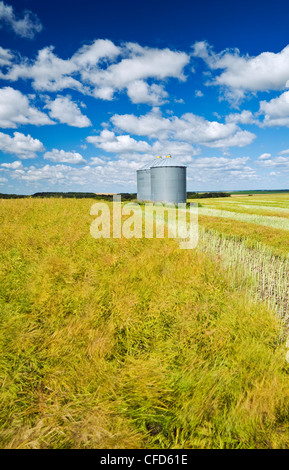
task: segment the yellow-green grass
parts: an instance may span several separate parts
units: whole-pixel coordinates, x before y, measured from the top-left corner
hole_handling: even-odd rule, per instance
[[[210,208],[214,208],[219,210],[223,210],[244,213],[281,217],[289,217],[289,195],[271,194],[267,199],[260,199],[261,196],[243,197],[210,198],[197,200],[201,205]],[[188,200],[191,202],[194,200]]]
[[[229,219],[199,215],[198,221],[201,226],[207,229],[212,229],[217,231],[221,234],[223,233],[228,236],[236,238],[240,240],[244,240],[249,247],[256,247],[260,242],[269,248],[270,248],[274,255],[288,257],[289,248],[288,235],[288,231],[260,225]]]
[[[257,215],[271,217],[282,218],[289,218],[289,208],[263,206],[227,203],[221,205],[213,204],[211,205],[207,204],[203,207],[211,209],[215,209],[228,212],[243,214]]]
[[[198,226],[198,237],[197,250],[203,252],[208,253],[216,259],[220,260],[227,271],[227,274],[240,285],[245,288],[246,294],[252,299],[265,300],[270,308],[274,309],[278,315],[282,318],[283,328],[283,332],[289,332],[289,292],[288,288],[289,270],[289,260],[287,244],[287,239],[284,254],[276,254],[272,248],[259,241],[248,237],[243,233],[238,237],[212,228],[206,229],[200,223]],[[168,217],[167,219],[168,226],[172,223]],[[189,222],[189,211],[187,211],[187,222]],[[212,217],[213,221],[217,217]],[[190,236],[195,236],[193,232]]]
[[[260,243],[270,248],[275,255],[288,257],[289,250],[288,235],[287,231],[283,229],[274,227],[260,225],[256,223],[250,223],[250,221],[234,220],[218,217],[212,217],[208,215],[201,215],[202,207],[207,208],[213,205],[215,209],[236,212],[240,214],[244,213],[270,216],[269,223],[276,215],[276,221],[281,215],[282,219],[288,218],[287,212],[278,213],[271,210],[276,207],[289,208],[289,195],[280,193],[281,194],[264,194],[248,196],[237,196],[222,198],[213,198],[190,200],[187,202],[198,202],[201,206],[199,213],[199,224],[206,229],[213,230],[232,238],[242,240],[250,247],[257,247]],[[259,204],[262,205],[262,210],[258,211],[255,207],[252,211],[239,207],[239,204],[251,205],[255,206]],[[265,212],[264,206],[267,205],[271,212]]]
[[[199,214],[204,216],[225,218],[232,219],[232,223],[236,220],[255,224],[285,230],[289,231],[289,221],[287,218],[279,217],[266,216],[254,214],[242,213],[233,211],[221,210],[214,208],[214,209],[207,207],[199,207]]]
[[[236,238],[226,236],[216,231],[205,229],[199,226],[199,237],[197,249],[210,254],[221,261],[231,279],[241,286],[245,288],[245,292],[249,298],[259,300],[266,301],[269,307],[276,310],[276,314],[280,316],[282,320],[282,329],[279,333],[288,334],[289,330],[289,293],[288,289],[289,269],[289,260],[272,254],[272,250],[267,247],[263,244],[258,244],[254,247],[248,247],[246,238],[240,240]]]
[[[188,199],[188,202],[194,202],[196,201],[204,205],[208,204],[209,205],[213,203],[214,205],[225,204],[230,203],[231,205],[236,204],[262,205],[275,206],[289,207],[289,194],[283,194],[281,193],[277,194],[261,194],[260,195],[254,194],[250,196],[234,196],[222,198],[206,198],[192,199]]]
[[[93,217],[89,215],[93,200],[0,200],[1,231],[0,236],[1,275],[0,288],[0,352],[1,370],[0,448],[289,448],[289,366],[285,360],[286,348],[280,338],[280,322],[264,304],[249,302],[243,291],[224,270],[220,262],[194,250],[180,250],[177,241],[170,239],[92,239],[89,230]]]

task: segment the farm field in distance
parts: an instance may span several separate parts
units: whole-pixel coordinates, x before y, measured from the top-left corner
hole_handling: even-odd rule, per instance
[[[33,198],[0,200],[0,362],[0,447],[25,449],[58,448],[149,449],[246,449],[289,448],[289,364],[286,360],[289,325],[288,283],[289,275],[289,194],[281,193],[191,200],[199,203],[199,242],[196,250],[181,250],[176,239],[93,238],[90,233],[92,199]]]

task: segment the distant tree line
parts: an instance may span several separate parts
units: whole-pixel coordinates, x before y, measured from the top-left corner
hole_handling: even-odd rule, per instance
[[[89,198],[97,200],[113,201],[113,194],[97,194],[89,192],[38,192],[32,195],[28,195],[6,194],[0,193],[0,199],[8,199],[31,198],[78,198],[76,199]],[[230,197],[231,194],[226,192],[209,192],[201,193],[191,192],[187,192],[187,198],[190,199],[211,198],[224,197]],[[129,201],[137,199],[137,193],[119,193],[122,201]]]
[[[0,199],[8,199],[31,198],[75,198],[79,199],[86,198],[90,198],[98,200],[102,200],[111,201],[113,200],[113,194],[98,194],[87,192],[38,192],[32,195],[28,195],[6,194],[0,193]],[[128,201],[136,199],[137,196],[136,193],[119,193],[121,196],[121,200]]]
[[[87,192],[37,192],[30,197],[35,198],[75,198],[77,199],[90,198],[98,200],[103,200],[112,201],[113,196],[111,195],[106,195],[98,194]]]
[[[234,195],[248,195],[261,194],[280,193],[289,193],[289,189],[282,189],[278,190],[251,190],[245,191],[247,190],[239,191],[234,191]]]
[[[191,192],[187,192],[187,198],[190,199],[210,198],[226,197],[230,197],[231,195],[231,193],[225,192],[209,192],[201,193]]]
[[[29,196],[24,195],[10,194],[6,194],[0,193],[0,199],[14,199],[25,198]]]

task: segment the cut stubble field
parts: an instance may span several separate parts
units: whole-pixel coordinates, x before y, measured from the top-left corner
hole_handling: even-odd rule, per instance
[[[286,361],[287,303],[288,230],[267,225],[204,213],[209,210],[230,212],[228,199],[234,200],[233,206],[253,204],[248,213],[255,210],[258,217],[269,217],[259,205],[289,208],[289,196],[263,196],[200,200],[200,240],[196,250],[181,250],[175,239],[135,239],[93,238],[90,234],[92,200],[42,199],[0,200],[0,307],[0,381],[0,448],[126,448],[176,449],[181,448],[289,448],[289,365]]]

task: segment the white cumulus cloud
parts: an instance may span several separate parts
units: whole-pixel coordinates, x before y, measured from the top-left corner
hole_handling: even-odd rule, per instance
[[[100,148],[107,152],[117,153],[136,152],[146,152],[151,149],[150,145],[145,141],[138,141],[132,138],[128,135],[121,135],[117,136],[115,133],[105,129],[101,132],[99,136],[90,136],[86,138],[87,142],[94,144],[98,148]]]
[[[269,153],[264,153],[258,157],[258,160],[267,160],[271,158],[271,154]]]
[[[86,162],[82,155],[76,152],[71,152],[62,150],[54,149],[51,151],[46,152],[43,156],[44,159],[49,160],[53,162],[62,163],[77,164],[84,163]]]
[[[47,115],[31,105],[27,97],[17,90],[10,87],[5,87],[0,90],[0,127],[5,128],[15,128],[19,125],[31,124],[39,126],[40,125],[48,125],[55,124]]]
[[[18,169],[23,167],[22,162],[20,161],[15,161],[11,163],[3,163],[2,162],[1,167],[14,170],[14,169]]]
[[[22,17],[17,17],[14,11],[12,6],[6,4],[2,1],[0,1],[0,22],[1,26],[6,25],[12,29],[15,33],[21,37],[30,39],[34,38],[35,34],[42,30],[42,26],[40,21],[36,15],[30,11],[25,11]]]
[[[249,144],[255,139],[255,134],[248,131],[241,130],[234,122],[222,124],[216,121],[209,121],[202,117],[190,113],[186,113],[180,117],[172,116],[165,119],[157,109],[151,110],[153,111],[138,117],[134,115],[117,115],[112,116],[111,121],[117,128],[135,135],[147,136],[151,138],[157,138],[163,140],[175,140],[212,147],[222,147],[237,146],[241,147]]]
[[[161,88],[156,89],[149,88],[145,91],[141,81],[149,79],[163,80],[169,77],[177,78],[181,80],[185,79],[183,70],[190,60],[189,55],[183,52],[173,51],[167,48],[163,49],[144,47],[134,43],[127,43],[122,46],[121,52],[123,56],[119,62],[111,64],[105,69],[93,70],[95,69],[83,71],[82,76],[83,80],[95,86],[94,95],[101,98],[112,99],[114,93],[119,90],[128,89],[130,96],[134,99],[140,100],[140,93],[144,94],[145,103],[148,99],[148,94],[151,95],[155,94],[163,96],[164,92]],[[137,99],[135,94],[138,95]]]
[[[14,179],[28,183],[30,189],[44,182],[47,188],[62,190],[64,187],[74,189],[78,187],[82,190],[99,192],[101,190],[110,191],[111,185],[120,187],[124,193],[129,190],[136,191],[136,170],[140,168],[144,162],[151,160],[151,154],[143,156],[135,155],[135,158],[131,160],[119,159],[107,160],[105,164],[89,165],[79,166],[81,167],[59,164],[53,165],[47,164],[40,168],[32,166],[10,170],[10,177]],[[188,180],[198,184],[211,183],[215,185],[231,184],[232,180],[239,181],[256,180],[257,176],[255,170],[248,165],[249,157],[230,158],[220,157],[200,157],[195,159],[191,158],[181,159],[187,166]]]
[[[100,159],[102,158],[96,157],[91,157],[90,161],[88,163],[91,165],[104,165],[106,163],[105,160]]]
[[[149,85],[145,81],[141,80],[137,80],[128,84],[127,89],[127,93],[132,102],[136,104],[141,103],[145,103],[153,106],[157,106],[163,104],[168,96],[168,93],[164,89],[162,85],[155,84]]]
[[[18,132],[14,132],[14,136],[12,138],[10,135],[0,132],[0,150],[6,153],[14,155],[21,159],[36,158],[36,153],[39,152],[44,151],[44,147],[42,143],[37,139],[32,138],[29,134],[27,135]]]
[[[78,70],[78,66],[69,60],[63,60],[53,53],[54,46],[44,48],[39,51],[35,60],[21,59],[19,63],[13,63],[6,73],[0,75],[1,78],[12,81],[15,81],[19,79],[31,79],[33,88],[38,91],[60,91],[66,88],[76,89],[80,91],[84,90],[82,84],[76,79],[72,75]]]
[[[57,98],[52,101],[48,100],[45,107],[50,110],[49,114],[51,118],[56,119],[60,122],[67,124],[74,127],[84,128],[92,125],[88,117],[82,114],[77,104],[71,100],[70,96],[57,96]]]
[[[2,67],[7,65],[11,65],[12,61],[13,61],[13,57],[14,57],[12,53],[9,49],[5,49],[0,46],[0,66]]]
[[[226,49],[218,53],[214,52],[212,46],[205,41],[200,41],[193,44],[193,55],[204,60],[210,69],[214,71],[220,70],[222,71],[212,78],[210,84],[225,86],[233,90],[237,97],[240,98],[247,91],[253,92],[269,90],[281,90],[286,88],[286,83],[289,79],[289,44],[284,49],[277,53],[269,52],[263,52],[256,56],[242,55],[238,49]]]
[[[84,70],[88,67],[95,67],[101,60],[109,58],[113,59],[121,53],[121,49],[115,45],[112,41],[108,40],[98,39],[93,42],[93,43],[82,46],[71,58],[71,62],[77,66],[79,70]]]
[[[55,54],[52,45],[39,50],[35,60],[30,60],[23,58],[11,64],[6,73],[1,73],[0,78],[12,81],[20,79],[30,79],[35,90],[42,91],[57,92],[67,89],[73,89],[85,94],[104,100],[112,100],[117,92],[126,91],[132,102],[154,105],[163,103],[167,97],[167,93],[164,89],[162,82],[171,77],[180,80],[185,80],[184,67],[190,62],[190,56],[184,52],[171,50],[167,48],[163,49],[143,47],[135,43],[124,43],[120,46],[116,46],[112,41],[99,39],[90,44],[82,46],[79,50],[68,59],[62,59]],[[159,82],[148,84],[147,80]]]
[[[264,119],[262,123],[263,126],[271,126],[269,127],[278,126],[282,126],[289,127],[289,91],[282,93],[279,97],[271,99],[270,101],[260,101],[260,107],[259,114],[264,114]]]
[[[258,124],[258,120],[255,119],[252,112],[249,110],[244,110],[240,113],[230,113],[230,114],[226,116],[226,122],[228,123],[232,122],[230,123],[250,124]]]
[[[277,157],[266,159],[265,160],[260,162],[260,166],[261,165],[266,168],[279,168],[288,171],[289,167],[289,156],[277,156]]]
[[[245,181],[258,179],[258,177],[255,170],[248,165],[249,157],[228,158],[224,157],[202,157],[195,159],[187,166],[188,180],[205,185],[209,184],[218,185],[230,184],[234,181]]]
[[[10,173],[13,179],[28,182],[30,187],[33,183],[45,182],[46,186],[53,185],[60,185],[63,191],[64,185],[68,188],[73,188],[80,186],[82,189],[86,187],[90,191],[98,192],[98,188],[108,183],[114,185],[121,185],[126,191],[128,187],[134,188],[136,181],[136,170],[140,164],[134,161],[116,160],[110,160],[106,165],[96,166],[95,167],[86,165],[81,167],[74,167],[67,165],[60,164],[52,165],[48,164],[40,168],[36,168],[32,166],[21,169],[17,169]]]
[[[201,151],[190,144],[191,143],[179,141],[160,140],[155,142],[152,146],[152,150],[154,155],[158,155],[163,156],[168,155],[172,155],[182,161],[182,163],[191,162],[191,157],[198,154]]]
[[[279,152],[279,155],[284,155],[289,154],[289,149],[285,149],[285,150]]]

